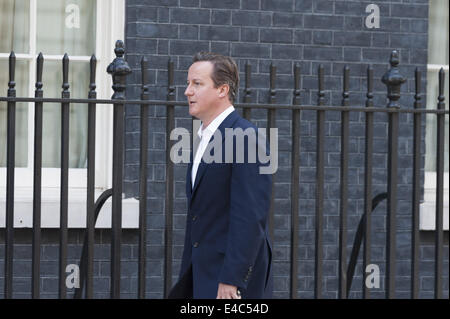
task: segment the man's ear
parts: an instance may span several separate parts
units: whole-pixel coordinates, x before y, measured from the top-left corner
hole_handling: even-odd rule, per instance
[[[219,87],[219,96],[222,97],[227,97],[229,92],[230,87],[229,86],[228,84],[224,84]]]

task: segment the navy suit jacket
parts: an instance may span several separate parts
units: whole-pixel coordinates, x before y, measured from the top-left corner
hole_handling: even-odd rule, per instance
[[[272,185],[272,175],[260,174],[259,169],[261,165],[257,155],[255,164],[248,161],[248,139],[246,139],[244,163],[236,163],[236,140],[234,136],[233,163],[225,163],[225,128],[236,128],[257,130],[253,124],[239,116],[238,112],[233,110],[218,127],[222,137],[222,163],[206,163],[202,160],[199,165],[193,189],[191,184],[192,154],[186,177],[186,193],[188,201],[188,208],[185,240],[179,282],[186,282],[186,276],[190,276],[189,281],[192,286],[192,295],[178,294],[179,297],[208,298],[216,298],[219,282],[236,286],[240,289],[243,298],[272,298],[273,283],[271,267],[272,252],[268,228],[268,219]],[[180,289],[178,284],[172,290]],[[210,146],[216,136],[212,136]]]

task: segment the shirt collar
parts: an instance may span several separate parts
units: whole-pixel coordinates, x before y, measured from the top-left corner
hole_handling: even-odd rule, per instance
[[[203,130],[203,123],[201,124],[197,133],[200,139],[202,138],[203,134],[205,134],[210,137],[211,137],[220,125],[230,113],[232,113],[235,109],[233,105],[231,105],[221,113]]]

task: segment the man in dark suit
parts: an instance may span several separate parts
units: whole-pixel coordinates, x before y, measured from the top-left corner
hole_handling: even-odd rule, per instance
[[[201,52],[194,56],[193,63],[189,69],[185,94],[189,102],[189,113],[202,121],[199,131],[192,134],[198,135],[198,147],[194,147],[186,178],[186,192],[188,200],[188,208],[185,241],[179,280],[170,293],[168,298],[209,298],[228,299],[251,298],[271,298],[273,282],[271,271],[272,252],[268,228],[268,220],[271,192],[271,174],[261,174],[261,161],[251,153],[267,145],[256,138],[250,138],[251,134],[257,135],[257,129],[253,124],[239,116],[233,105],[239,81],[238,68],[232,58],[213,53]],[[214,157],[213,161],[204,159]]]

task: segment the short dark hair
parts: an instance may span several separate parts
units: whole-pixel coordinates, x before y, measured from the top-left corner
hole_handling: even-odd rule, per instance
[[[195,54],[193,58],[193,63],[197,62],[206,61],[210,61],[213,65],[213,70],[211,76],[214,83],[215,87],[225,84],[229,84],[229,92],[228,96],[231,103],[234,103],[239,85],[239,73],[237,65],[235,61],[231,57],[211,52],[203,52],[203,51]]]

